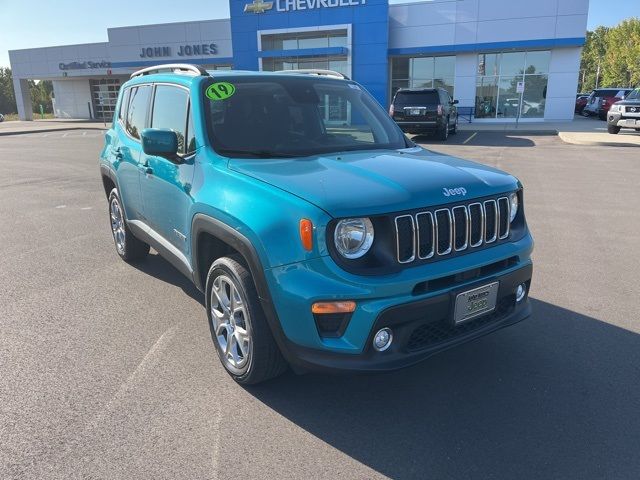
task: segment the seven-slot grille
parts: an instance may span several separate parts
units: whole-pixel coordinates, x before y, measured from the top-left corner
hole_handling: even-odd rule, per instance
[[[399,263],[410,263],[417,259],[423,260],[490,244],[508,237],[510,225],[509,216],[510,201],[506,196],[495,199],[455,206],[451,208],[443,208],[411,214],[400,215],[395,218],[396,233],[397,259]]]

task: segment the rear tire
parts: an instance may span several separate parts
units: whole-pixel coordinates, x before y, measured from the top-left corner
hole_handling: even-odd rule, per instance
[[[217,259],[210,267],[206,282],[206,308],[213,342],[220,360],[226,371],[237,383],[246,385],[260,383],[281,375],[288,367],[273,337],[260,302],[253,279],[241,256],[233,255]]]
[[[449,131],[449,119],[447,118],[444,126],[441,128],[437,130],[436,136],[438,140],[445,141],[448,139]]]
[[[457,134],[458,119],[456,118],[455,122],[450,132],[451,135],[453,135]]]
[[[621,127],[613,125],[608,125],[607,128],[608,133],[613,134],[618,134],[620,131]]]
[[[604,121],[606,121],[607,118],[606,113],[599,113],[598,116],[599,120]]]
[[[128,226],[124,210],[116,188],[113,188],[109,195],[109,211],[112,234],[117,253],[124,261],[131,262],[145,257],[149,254],[150,247],[148,244],[136,238],[130,230]]]

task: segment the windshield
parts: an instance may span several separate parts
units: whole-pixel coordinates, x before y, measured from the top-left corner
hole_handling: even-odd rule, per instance
[[[626,99],[629,100],[636,100],[640,99],[640,88],[636,88],[636,89],[630,92],[629,95],[627,95]]]
[[[225,94],[219,100],[215,94],[204,97],[208,114],[208,128],[214,150],[223,155],[233,157],[263,158],[304,156],[343,151],[377,149],[400,149],[408,146],[401,131],[374,99],[358,85],[352,82],[299,75],[263,76],[226,76],[218,81],[224,80]],[[214,79],[206,91],[211,92],[216,84]]]

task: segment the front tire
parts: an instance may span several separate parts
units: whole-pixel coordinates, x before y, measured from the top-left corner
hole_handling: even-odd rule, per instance
[[[145,257],[149,254],[150,247],[147,243],[143,242],[135,237],[128,227],[124,210],[117,189],[115,188],[110,192],[109,199],[109,209],[111,229],[117,253],[124,261],[131,262]]]
[[[272,335],[258,297],[253,278],[239,255],[219,258],[211,265],[206,282],[206,307],[212,339],[221,363],[232,378],[239,384],[257,384],[278,376],[286,370],[287,365]]]
[[[608,125],[607,128],[608,133],[613,134],[618,134],[620,131],[621,127],[613,125]]]

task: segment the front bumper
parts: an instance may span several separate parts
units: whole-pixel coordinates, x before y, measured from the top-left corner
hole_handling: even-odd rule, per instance
[[[389,308],[378,315],[363,352],[356,355],[348,355],[302,347],[291,343],[288,352],[289,361],[298,371],[339,370],[347,372],[370,372],[394,370],[415,364],[436,353],[480,337],[523,320],[530,316],[531,306],[528,297],[516,304],[514,291],[520,283],[526,283],[528,292],[533,268],[530,264],[509,274],[490,278],[476,283],[472,288],[496,281],[500,282],[496,310],[456,326],[453,323],[453,306],[457,294],[470,288],[456,289],[431,298]],[[372,346],[373,335],[382,327],[390,327],[393,332],[393,342],[387,350],[378,353]]]
[[[622,113],[616,112],[609,112],[607,115],[607,121],[608,125],[617,126],[623,128],[627,128],[640,129],[640,117],[623,117]]]
[[[530,314],[527,300],[516,305],[514,296],[517,284],[530,282],[532,269],[530,256],[534,242],[528,232],[523,238],[474,253],[404,270],[397,274],[367,277],[348,274],[339,268],[328,258],[323,257],[299,264],[292,264],[265,271],[266,279],[271,291],[272,330],[284,355],[291,364],[299,369],[383,370],[394,369],[415,363],[436,352],[522,320]],[[496,281],[500,282],[496,313],[479,318],[452,330],[447,328],[452,314],[452,301],[458,293]],[[319,335],[310,307],[315,302],[329,300],[355,300],[358,306],[340,338],[326,338]],[[392,327],[394,334],[393,346],[382,353],[371,349],[372,337],[378,329],[386,326]],[[430,327],[444,329],[440,341],[430,341],[428,331]],[[417,335],[423,335],[422,343],[415,340]]]

